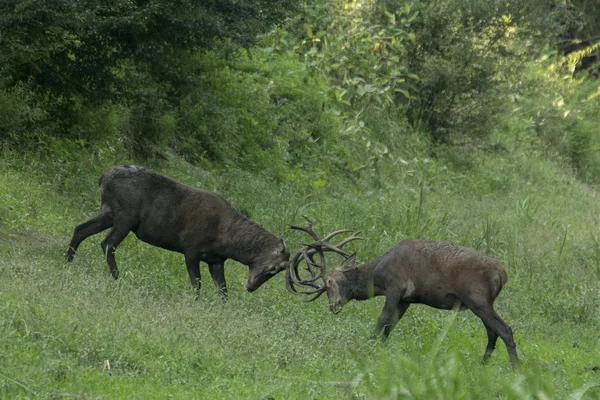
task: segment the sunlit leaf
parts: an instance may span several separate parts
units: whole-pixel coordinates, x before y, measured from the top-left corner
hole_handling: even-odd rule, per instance
[[[410,93],[406,90],[397,88],[393,91],[403,94],[407,99],[409,99],[411,98]]]
[[[304,28],[306,33],[309,38],[313,38],[313,34],[312,27],[309,25],[305,25]]]

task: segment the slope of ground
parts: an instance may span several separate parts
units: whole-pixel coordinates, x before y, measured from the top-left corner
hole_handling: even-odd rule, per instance
[[[319,186],[310,182],[276,183],[267,177],[242,171],[206,171],[176,160],[149,166],[194,186],[217,191],[275,235],[284,234],[292,250],[306,239],[287,226],[302,223],[301,215],[310,215],[321,234],[340,227],[362,230],[366,240],[354,245],[362,262],[382,253],[406,236],[450,240],[487,252],[505,265],[510,279],[497,301],[496,310],[512,326],[523,366],[513,371],[502,342],[487,365],[480,363],[486,344],[485,329],[471,312],[452,313],[421,306],[412,306],[385,344],[367,341],[383,303],[381,298],[348,304],[340,314],[330,316],[325,298],[306,304],[285,290],[283,275],[277,276],[251,295],[243,290],[248,268],[228,260],[225,267],[231,298],[223,304],[211,284],[204,285],[199,301],[194,301],[181,255],[154,248],[129,236],[116,253],[123,277],[116,283],[110,277],[100,249],[101,234],[84,241],[73,263],[67,265],[62,258],[75,225],[95,214],[100,206],[96,178],[105,167],[125,160],[93,159],[65,165],[40,162],[6,153],[0,167],[0,398],[9,398],[291,398],[415,398],[420,399],[515,398],[600,398],[600,284],[600,204],[595,193],[585,190],[558,161],[548,161],[530,154],[474,155],[467,167],[413,154],[402,155],[407,162],[388,163],[373,176],[366,173],[353,185],[342,179]],[[209,276],[206,266],[202,266],[203,277]]]

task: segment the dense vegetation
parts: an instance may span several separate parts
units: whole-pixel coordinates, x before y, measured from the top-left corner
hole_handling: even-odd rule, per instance
[[[0,5],[0,361],[0,398],[406,398],[536,398],[600,399],[600,206],[597,188],[600,182],[599,29],[600,7],[589,1],[529,0],[512,3],[484,0],[391,0],[182,1],[2,1]],[[97,176],[108,166],[131,162],[143,164],[191,185],[220,193],[242,212],[296,248],[305,238],[287,228],[309,214],[321,234],[338,228],[361,229],[366,240],[352,245],[362,261],[378,256],[405,237],[450,240],[484,251],[502,262],[510,278],[498,299],[496,308],[513,329],[523,367],[512,371],[502,342],[487,365],[480,364],[486,342],[485,331],[473,314],[441,312],[422,306],[412,307],[385,344],[366,340],[383,304],[380,299],[348,304],[338,316],[329,315],[325,299],[305,304],[285,290],[283,276],[277,276],[252,295],[243,290],[246,268],[229,260],[225,268],[231,296],[225,304],[209,284],[194,301],[181,255],[150,247],[129,236],[117,252],[123,279],[111,280],[100,250],[100,235],[83,243],[73,264],[64,264],[63,255],[75,225],[95,214],[98,208]]]

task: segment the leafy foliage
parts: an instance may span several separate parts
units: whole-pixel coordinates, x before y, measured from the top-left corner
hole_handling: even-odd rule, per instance
[[[315,1],[305,5],[292,30],[299,38],[287,37],[285,32],[278,31],[276,44],[285,49],[292,48],[303,57],[307,74],[320,74],[330,81],[329,91],[337,101],[359,109],[366,107],[372,104],[379,108],[385,108],[393,104],[398,93],[410,98],[408,81],[419,79],[408,70],[402,62],[406,52],[404,42],[416,40],[414,34],[410,32],[410,23],[418,16],[411,12],[411,6],[405,6],[399,18],[392,14],[387,14],[387,19],[379,24],[372,23],[370,19],[373,9],[373,2]]]
[[[600,30],[600,9],[592,2],[577,0],[568,0],[559,5],[559,20],[563,28],[560,33],[560,37],[558,45],[558,50],[567,56],[573,72],[585,71],[586,73],[594,75],[598,77],[600,73],[600,37],[597,35]]]
[[[419,76],[415,98],[405,103],[407,117],[411,124],[427,131],[435,142],[450,142],[453,137],[464,136],[476,138],[484,136],[490,132],[495,121],[494,116],[502,112],[504,85],[517,77],[518,69],[522,67],[526,55],[532,52],[528,47],[536,42],[536,33],[540,26],[549,29],[533,13],[541,11],[533,6],[536,2],[521,2],[517,4],[493,1],[429,0],[416,3],[413,10],[420,15],[412,25],[417,43],[407,48],[406,63],[408,68]],[[395,1],[380,1],[380,7],[396,14],[402,11],[402,3]]]
[[[80,131],[70,132],[82,115],[81,110],[118,103],[132,108],[130,122],[125,130],[131,152],[146,157],[150,156],[152,145],[159,145],[160,121],[178,106],[180,100],[189,92],[190,86],[198,84],[198,77],[190,68],[190,52],[218,47],[220,42],[226,42],[233,46],[249,46],[255,42],[257,34],[265,31],[294,11],[296,4],[295,0],[273,2],[258,0],[241,2],[235,1],[171,2],[159,0],[143,1],[119,1],[104,4],[94,0],[72,2],[54,1],[3,1],[0,5],[0,62],[1,88],[26,87],[31,93],[30,102],[43,103],[43,108],[57,123],[55,127],[45,129],[54,137],[79,138]]]

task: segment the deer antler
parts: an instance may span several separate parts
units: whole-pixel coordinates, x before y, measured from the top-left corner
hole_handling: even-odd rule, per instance
[[[363,240],[358,236],[359,232],[354,233],[337,244],[333,244],[328,242],[337,235],[353,231],[345,229],[334,231],[322,239],[314,232],[312,222],[307,216],[303,216],[308,223],[308,227],[292,226],[289,228],[302,231],[310,235],[315,241],[310,244],[306,244],[299,250],[295,254],[286,270],[286,286],[289,291],[294,294],[315,295],[306,301],[313,301],[325,292],[326,286],[321,286],[316,283],[319,279],[323,279],[326,272],[325,253],[330,252],[337,253],[346,259],[351,256],[341,248],[348,243],[355,240]],[[311,275],[311,279],[302,279],[299,269],[300,264],[304,261],[306,264],[307,270]],[[315,290],[299,291],[295,286],[309,287]],[[318,255],[318,262],[314,257]]]

